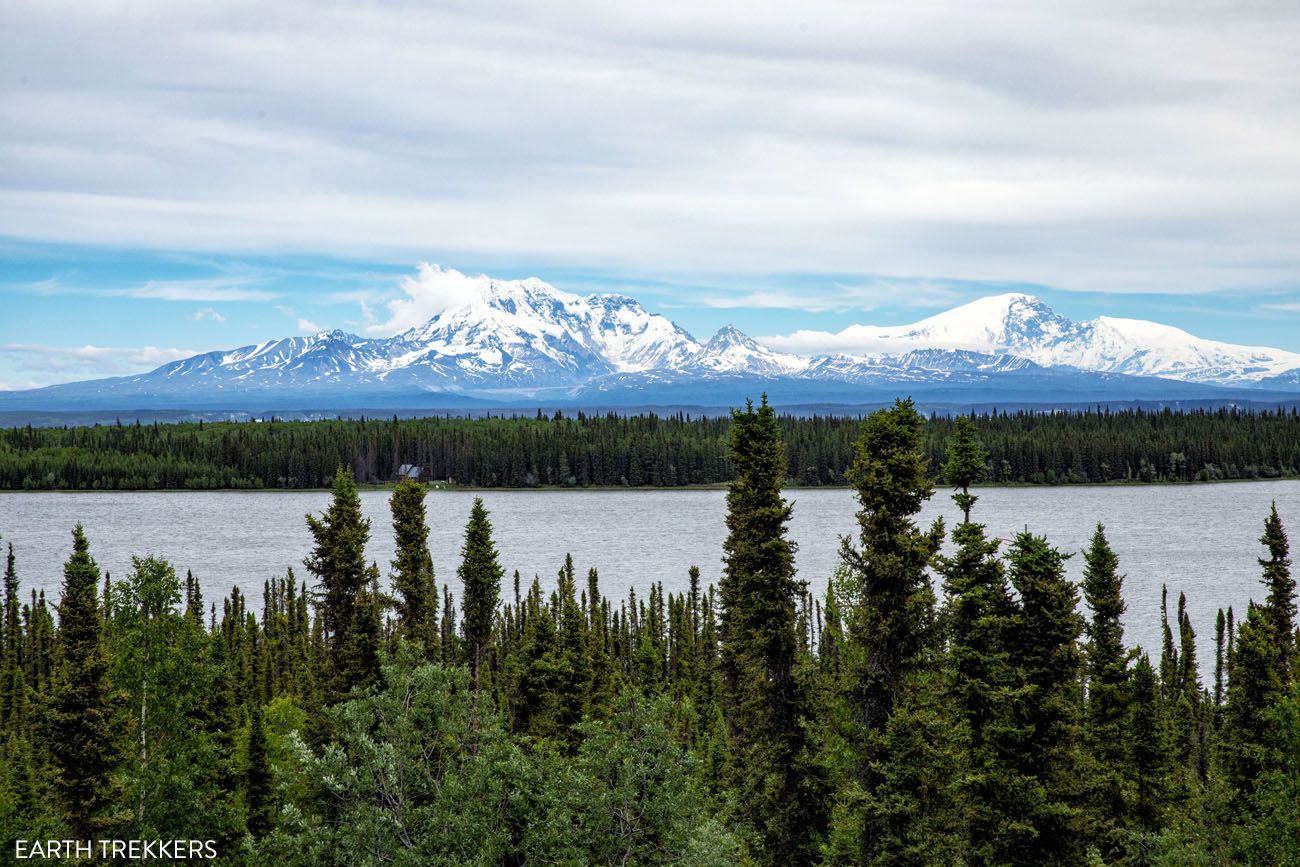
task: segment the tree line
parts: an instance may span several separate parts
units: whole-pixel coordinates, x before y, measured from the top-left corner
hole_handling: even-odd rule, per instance
[[[392,481],[403,463],[422,467],[424,477],[471,487],[605,486],[656,487],[723,484],[735,478],[736,468],[727,444],[732,419],[684,415],[553,415],[531,417],[372,419],[301,422],[278,421],[43,428],[25,427],[0,430],[0,489],[196,489],[329,487],[336,467],[346,465],[361,484]],[[1069,413],[993,412],[973,418],[987,450],[983,482],[1025,484],[1187,481],[1291,477],[1300,474],[1300,415],[1295,411],[1196,410],[1191,412],[1134,410]],[[846,486],[861,418],[826,416],[780,416],[779,420],[789,484]],[[939,467],[956,422],[949,416],[931,416],[921,427],[921,448],[933,467]]]
[[[1287,536],[1275,508],[1263,519],[1260,602],[1217,615],[1214,659],[1203,672],[1184,598],[1162,605],[1162,646],[1143,650],[1124,643],[1123,572],[1100,523],[1087,550],[1079,588],[1064,573],[1065,554],[1028,530],[1007,541],[987,537],[971,487],[988,469],[988,451],[971,419],[954,420],[940,469],[964,518],[955,526],[916,523],[922,504],[934,494],[923,420],[907,400],[860,421],[846,478],[859,504],[857,535],[842,540],[841,563],[824,598],[814,598],[796,572],[782,485],[790,472],[781,421],[766,401],[733,413],[725,438],[730,465],[723,572],[715,586],[690,569],[688,591],[607,596],[597,571],[564,559],[550,588],[502,567],[485,503],[473,503],[454,579],[434,575],[422,485],[404,480],[390,496],[395,558],[383,569],[365,557],[373,526],[362,515],[353,470],[337,468],[328,509],[305,520],[314,544],[301,579],[291,569],[266,581],[259,613],[236,588],[218,604],[205,602],[198,579],[157,558],[136,558],[124,579],[101,574],[79,525],[57,603],[35,593],[23,601],[15,552],[8,547],[0,640],[0,833],[6,839],[210,839],[226,864],[306,865],[741,864],[768,865],[1203,865],[1300,863],[1300,645]]]

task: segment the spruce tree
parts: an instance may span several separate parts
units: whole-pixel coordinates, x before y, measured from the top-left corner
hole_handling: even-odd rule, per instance
[[[942,543],[944,532],[941,519],[922,532],[913,519],[934,490],[927,474],[928,461],[920,443],[922,420],[910,399],[897,401],[891,409],[877,411],[867,418],[855,447],[855,457],[847,475],[858,497],[859,546],[844,538],[840,550],[848,581],[853,585],[852,604],[844,613],[848,635],[841,670],[841,687],[853,723],[847,736],[855,753],[855,776],[858,789],[869,796],[880,788],[890,758],[884,736],[896,703],[928,659],[940,636],[935,629],[934,598],[927,569]],[[862,823],[858,861],[876,860],[896,835],[868,820]],[[881,812],[868,804],[868,816]]]
[[[53,677],[47,714],[47,743],[55,787],[74,835],[85,840],[95,837],[105,810],[111,805],[113,796],[112,775],[119,763],[111,685],[108,680],[108,660],[103,640],[103,620],[98,597],[100,572],[92,556],[81,524],[73,530],[73,552],[64,568],[64,583],[58,608],[60,637],[55,654]]]
[[[482,680],[480,671],[490,643],[494,619],[499,601],[500,587],[503,571],[498,561],[498,554],[492,538],[492,528],[487,511],[481,498],[475,498],[466,528],[458,575],[463,584],[462,611],[463,655],[470,667],[474,689],[479,690]]]
[[[1034,786],[1037,802],[1024,815],[1036,832],[1031,852],[1021,852],[1015,861],[1026,864],[1079,864],[1084,859],[1083,831],[1078,810],[1080,761],[1079,700],[1082,683],[1082,664],[1078,642],[1084,624],[1076,611],[1077,595],[1075,587],[1064,574],[1064,557],[1043,538],[1024,531],[1017,535],[1007,555],[1010,579],[1020,597],[1020,609],[1012,644],[1013,658],[1023,671],[1026,691],[1018,705],[1022,725],[1028,733],[1016,757],[1023,775]]]
[[[426,659],[433,659],[439,651],[438,616],[438,594],[432,558],[428,546],[428,527],[426,522],[425,487],[408,477],[397,485],[390,499],[395,539],[395,558],[392,562],[392,579],[397,598],[398,626],[399,635],[421,646]]]
[[[354,687],[368,687],[376,683],[380,676],[380,652],[384,642],[381,620],[382,597],[379,588],[379,571],[377,565],[373,564],[367,571],[368,582],[358,595],[353,611],[354,620],[348,634],[347,645],[339,670],[342,680],[350,689]]]
[[[951,668],[951,688],[954,710],[961,725],[964,742],[964,771],[957,779],[966,856],[974,863],[999,863],[1026,832],[1021,816],[1023,781],[1009,757],[1018,746],[1021,734],[1013,706],[1019,690],[1019,672],[1011,661],[1015,609],[1007,584],[1003,563],[997,556],[1000,540],[986,538],[984,525],[967,521],[954,530],[955,553],[938,561],[948,602],[945,617],[949,632],[947,663]]]
[[[4,591],[3,608],[0,612],[0,736],[9,733],[18,733],[25,727],[26,705],[26,681],[23,670],[22,649],[22,631],[18,599],[18,580],[13,545],[9,544],[3,583]]]
[[[1134,793],[1132,815],[1137,828],[1148,833],[1158,832],[1165,824],[1168,797],[1171,756],[1166,734],[1167,728],[1163,715],[1163,703],[1157,674],[1146,654],[1141,654],[1134,666],[1131,681],[1131,697],[1125,743]]]
[[[722,617],[720,648],[725,700],[724,711],[732,742],[730,776],[737,791],[745,792],[740,812],[757,836],[756,859],[765,865],[813,864],[824,823],[822,796],[814,774],[804,726],[805,701],[794,671],[797,650],[796,603],[803,585],[795,579],[794,544],[787,535],[792,508],[780,492],[788,470],[775,413],[764,397],[756,410],[751,400],[743,411],[733,411],[729,445],[736,476],[726,492],[728,534],[724,543],[724,573],[720,586]]]
[[[323,659],[327,702],[332,702],[346,695],[355,683],[354,678],[370,668],[350,656],[358,647],[351,639],[352,628],[358,621],[358,601],[368,581],[364,550],[369,537],[370,521],[363,518],[356,485],[350,469],[340,467],[334,477],[331,506],[319,517],[308,514],[306,520],[315,542],[312,554],[303,561],[306,568],[319,579],[320,623],[328,652]]]
[[[590,638],[587,631],[587,615],[579,604],[575,591],[575,571],[571,555],[566,554],[565,563],[559,573],[558,592],[560,607],[556,614],[560,623],[559,645],[561,681],[559,685],[558,722],[572,746],[576,746],[577,734],[573,729],[582,719],[587,709],[591,691]]]
[[[1103,856],[1110,860],[1116,848],[1114,828],[1124,826],[1127,810],[1124,781],[1127,775],[1128,759],[1124,750],[1124,731],[1129,715],[1128,655],[1124,648],[1122,618],[1125,608],[1122,592],[1124,577],[1118,571],[1118,558],[1109,544],[1102,524],[1098,523],[1088,549],[1084,552],[1083,595],[1091,616],[1086,625],[1087,639],[1085,650],[1087,686],[1084,738],[1088,753],[1095,766],[1095,775],[1090,782],[1089,801]]]
[[[1290,577],[1288,540],[1274,506],[1265,522],[1265,532],[1261,540],[1270,555],[1259,560],[1268,594],[1263,606],[1252,602],[1230,645],[1227,703],[1224,714],[1225,728],[1222,738],[1224,762],[1227,779],[1235,794],[1234,802],[1239,812],[1248,810],[1250,791],[1260,776],[1280,767],[1281,759],[1277,751],[1278,735],[1275,729],[1275,705],[1288,690],[1294,662],[1294,580]]]
[[[1216,722],[1223,703],[1224,697],[1226,650],[1226,620],[1224,611],[1221,607],[1217,612],[1216,621],[1215,646],[1215,666],[1213,702],[1216,712]]]
[[[974,421],[968,416],[958,416],[954,423],[954,433],[947,446],[946,461],[942,468],[945,480],[959,490],[952,498],[963,512],[963,523],[969,523],[971,510],[978,498],[969,493],[970,486],[981,479],[985,471],[988,452],[979,441]]]
[[[1259,560],[1263,573],[1262,580],[1267,590],[1264,606],[1273,636],[1280,686],[1285,689],[1295,680],[1296,653],[1295,638],[1297,606],[1296,601],[1296,580],[1290,575],[1289,541],[1273,502],[1260,542],[1268,549],[1268,558]]]
[[[20,658],[21,638],[20,617],[20,605],[18,600],[19,582],[13,545],[8,543],[6,565],[3,581],[3,611],[0,615],[0,633],[3,637],[3,641],[0,645],[0,652],[16,659]]]
[[[246,768],[244,776],[246,816],[246,826],[249,833],[255,837],[262,837],[272,826],[273,820],[271,774],[267,752],[267,744],[262,705],[258,702],[252,702],[250,713]]]

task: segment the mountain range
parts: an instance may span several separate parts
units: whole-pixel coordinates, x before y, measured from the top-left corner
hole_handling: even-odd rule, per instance
[[[798,332],[781,341],[789,346],[816,339],[846,351],[812,356],[778,351],[727,325],[703,343],[672,321],[622,294],[573,295],[537,279],[506,281],[480,277],[473,295],[416,327],[390,337],[368,338],[336,330],[207,353],[169,363],[147,373],[0,393],[0,412],[105,409],[339,410],[358,407],[627,406],[728,406],[763,390],[779,403],[869,405],[910,393],[922,403],[951,405],[1116,403],[1235,403],[1300,398],[1300,353],[1207,340],[1159,323],[1103,316],[1084,322],[1071,321],[1029,294],[989,296],[906,326],[851,325],[833,336]]]

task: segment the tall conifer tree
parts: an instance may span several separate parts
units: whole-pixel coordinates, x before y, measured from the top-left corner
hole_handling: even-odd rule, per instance
[[[1000,540],[987,538],[983,524],[971,522],[967,511],[966,520],[952,532],[957,552],[938,561],[948,602],[945,619],[949,629],[948,655],[955,712],[961,722],[965,743],[964,769],[957,779],[965,855],[972,863],[997,863],[1025,831],[1021,817],[1023,782],[1007,755],[1018,742],[1019,729],[1013,713],[1013,701],[1018,694],[1019,678],[1010,656],[1015,609],[1008,587],[1003,563],[997,556]],[[974,502],[959,492],[952,499],[967,510]]]
[[[492,528],[487,511],[481,498],[475,498],[467,525],[458,575],[463,583],[462,610],[463,653],[470,667],[475,691],[481,687],[481,670],[491,638],[492,629],[500,594],[500,584],[503,574],[492,537]]]
[[[369,538],[370,520],[363,518],[356,484],[350,469],[341,466],[334,477],[331,506],[319,517],[307,514],[306,521],[316,543],[312,553],[304,562],[307,569],[319,579],[320,605],[319,617],[328,651],[323,662],[328,682],[326,692],[327,700],[332,701],[342,697],[355,685],[355,677],[369,668],[350,658],[358,647],[351,639],[352,629],[358,621],[358,601],[369,579],[365,562],[365,546]]]
[[[440,645],[438,625],[438,594],[432,558],[428,546],[428,527],[426,522],[425,487],[408,477],[396,486],[390,500],[395,539],[395,558],[392,562],[392,580],[397,595],[398,629],[400,635],[422,647],[426,659],[436,656]]]
[[[1264,606],[1273,636],[1280,684],[1284,690],[1295,680],[1294,669],[1296,662],[1295,634],[1296,626],[1296,581],[1290,574],[1289,541],[1273,502],[1269,515],[1265,521],[1265,531],[1260,541],[1268,550],[1269,557],[1258,560],[1263,570],[1263,582],[1267,590]]]
[[[795,677],[797,600],[803,586],[794,578],[794,544],[786,535],[792,509],[780,492],[788,470],[775,413],[764,397],[757,409],[750,401],[743,411],[733,411],[729,444],[737,478],[728,486],[724,574],[719,587],[722,607],[721,654],[726,716],[732,739],[730,775],[738,791],[746,792],[741,811],[759,839],[758,861],[774,865],[813,864],[824,820],[802,719],[806,711],[801,688]]]
[[[266,732],[262,707],[259,702],[253,702],[250,709],[247,761],[244,777],[245,790],[246,824],[248,832],[259,838],[271,828],[273,820],[272,804],[271,771],[268,760]]]
[[[1064,573],[1064,557],[1043,538],[1024,531],[1018,534],[1007,555],[1011,581],[1020,597],[1020,610],[1012,645],[1013,657],[1024,672],[1025,693],[1019,704],[1020,717],[1027,735],[1016,756],[1024,776],[1036,789],[1035,802],[1025,817],[1036,830],[1032,854],[1021,852],[1018,863],[1078,864],[1083,862],[1083,831],[1078,810],[1080,758],[1079,704],[1082,682],[1082,663],[1078,641],[1084,621],[1076,611],[1077,591]]]
[[[112,802],[112,774],[119,764],[107,659],[103,638],[103,619],[98,597],[100,572],[89,552],[89,546],[81,524],[73,532],[73,551],[64,568],[64,584],[58,609],[60,636],[55,655],[53,680],[47,716],[49,756],[54,773],[53,782],[75,835],[85,840],[95,837],[105,811]]]
[[[868,416],[855,447],[855,458],[847,474],[861,507],[857,515],[861,537],[856,547],[848,537],[842,541],[841,556],[854,589],[852,606],[845,612],[848,641],[841,670],[842,684],[853,721],[849,737],[857,757],[855,773],[860,790],[869,796],[881,786],[889,758],[883,738],[896,703],[913,676],[926,662],[938,639],[934,621],[934,596],[927,571],[944,538],[943,521],[937,520],[927,532],[920,529],[913,519],[934,491],[927,474],[928,462],[920,443],[922,420],[909,398]],[[859,860],[874,860],[882,854],[889,838],[898,836],[868,819],[862,823]]]
[[[969,488],[983,476],[988,453],[979,440],[974,421],[968,416],[958,416],[954,423],[954,434],[947,447],[946,461],[943,467],[943,474],[946,481],[958,489],[952,498],[963,512],[963,523],[969,523],[971,510],[978,498],[969,493]]]

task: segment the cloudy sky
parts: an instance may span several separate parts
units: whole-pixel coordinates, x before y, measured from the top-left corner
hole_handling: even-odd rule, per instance
[[[1158,319],[1210,337],[1300,349],[1300,3],[1282,2],[880,3],[586,3],[148,2],[0,1],[0,389],[147,369],[177,355],[332,327],[377,334],[423,262],[504,277],[539,276],[573,292],[624,291],[704,336],[728,321],[756,335],[914,320],[986,293],[1029,290],[1076,319],[1106,314]]]

